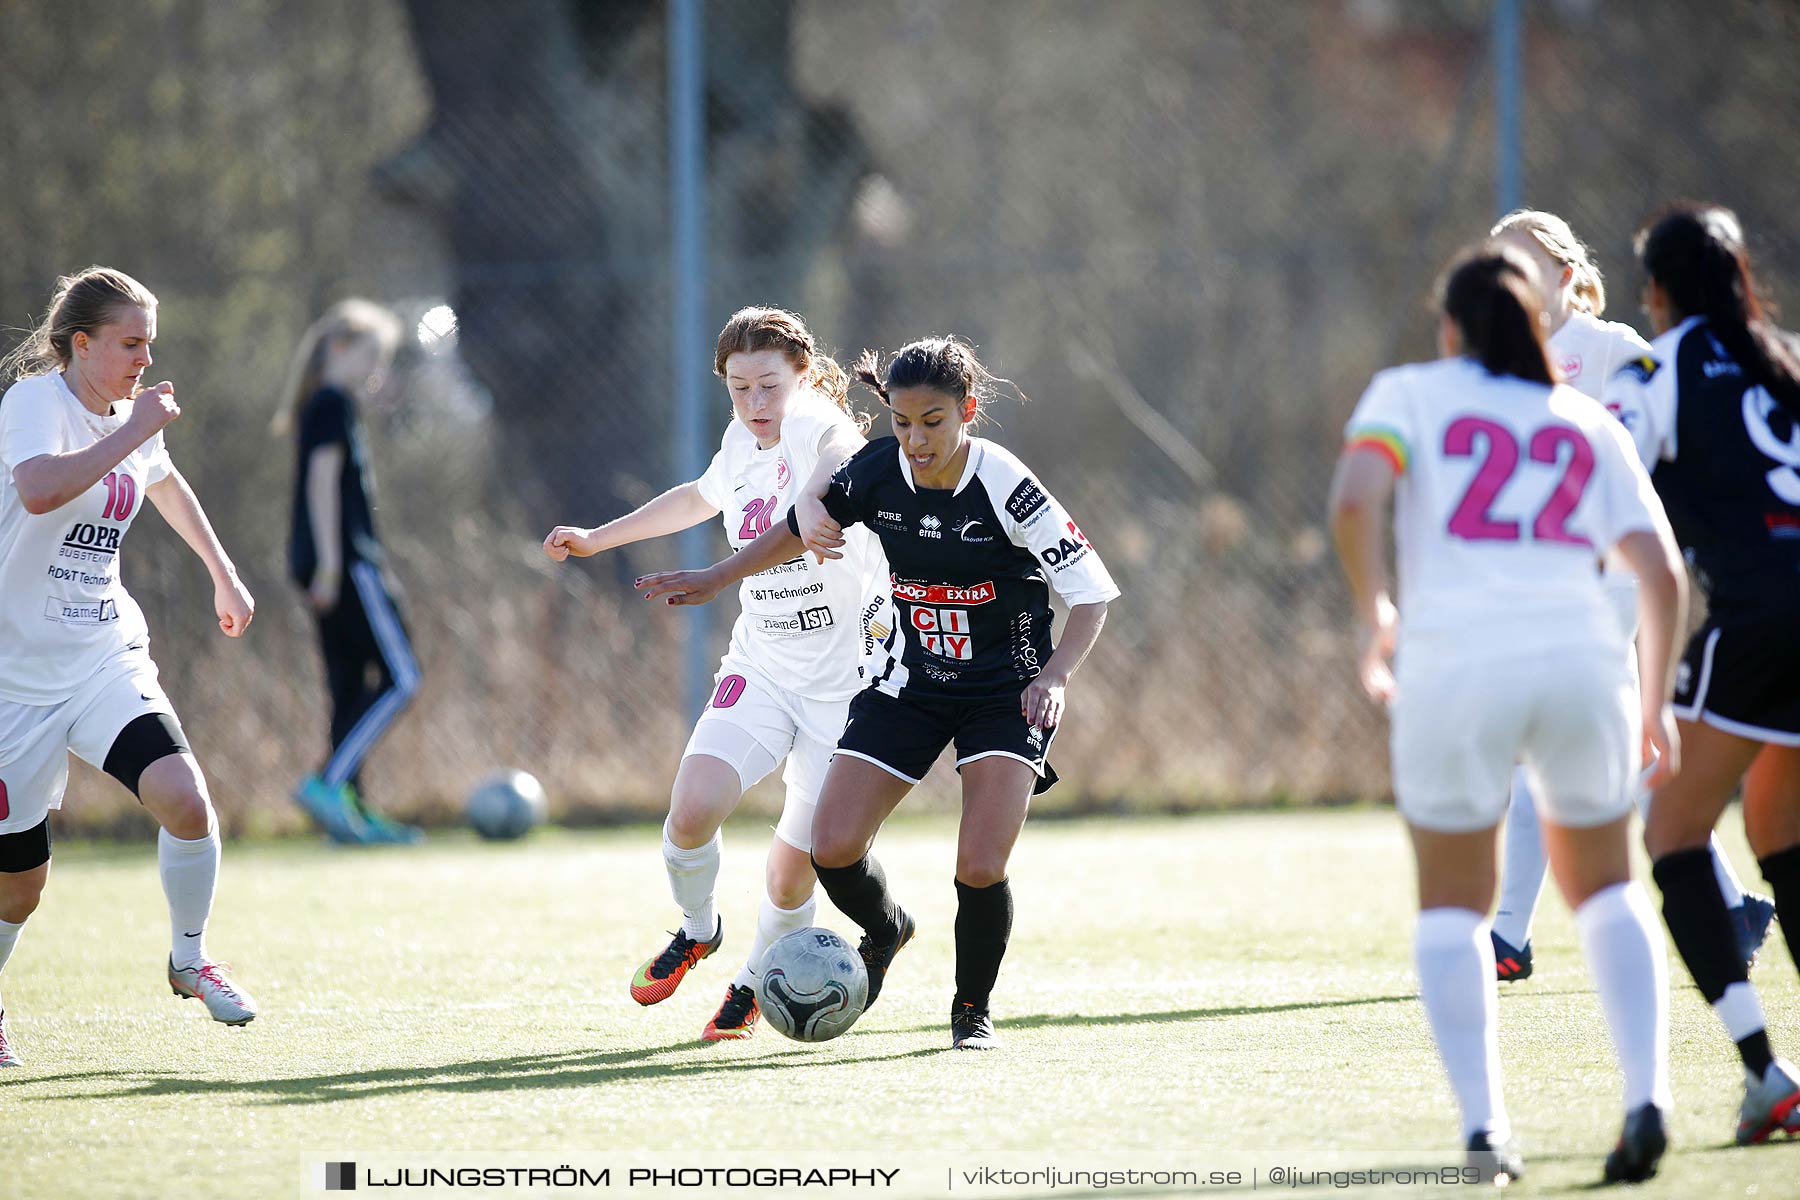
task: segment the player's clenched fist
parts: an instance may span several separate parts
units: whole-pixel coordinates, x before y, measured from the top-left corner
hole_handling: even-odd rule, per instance
[[[565,561],[571,554],[577,557],[590,556],[604,549],[604,545],[595,535],[593,530],[566,526],[559,526],[554,528],[544,541],[543,548],[547,556],[557,562]]]
[[[153,387],[140,390],[133,398],[132,411],[126,423],[147,438],[173,421],[180,415],[181,410],[175,399],[174,386],[170,381],[162,381]]]

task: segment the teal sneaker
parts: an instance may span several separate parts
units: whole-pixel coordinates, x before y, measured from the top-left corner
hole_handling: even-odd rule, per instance
[[[366,832],[365,841],[374,843],[397,844],[415,844],[423,840],[423,833],[418,827],[396,821],[371,808],[354,785],[346,784],[349,808],[360,818]]]
[[[311,816],[333,842],[344,844],[366,844],[376,840],[353,800],[353,792],[348,785],[330,785],[317,776],[309,776],[294,794],[295,802]]]

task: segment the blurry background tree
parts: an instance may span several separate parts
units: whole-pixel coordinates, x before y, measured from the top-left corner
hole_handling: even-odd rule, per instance
[[[1076,694],[1048,807],[1333,799],[1385,791],[1385,723],[1354,691],[1341,595],[1318,520],[1342,421],[1375,368],[1431,352],[1424,300],[1437,265],[1495,216],[1486,3],[1468,0],[1312,0],[1290,4],[1172,0],[707,0],[709,313],[759,301],[796,306],[845,355],[936,331],[964,333],[1033,399],[1001,410],[998,432],[1067,500],[1126,588]],[[431,817],[496,763],[538,771],[562,814],[586,819],[660,807],[690,716],[678,691],[678,626],[620,586],[620,577],[675,561],[673,544],[650,544],[606,563],[550,568],[536,548],[551,520],[599,521],[669,485],[668,191],[664,6],[651,0],[314,0],[142,0],[126,22],[108,0],[0,0],[0,323],[18,330],[38,316],[56,274],[101,260],[138,274],[163,298],[158,370],[179,385],[186,410],[169,439],[263,603],[247,645],[213,633],[203,576],[156,521],[134,533],[125,577],[149,610],[162,664],[233,830],[297,828],[281,797],[324,747],[311,624],[281,576],[292,449],[265,430],[294,338],[335,297],[364,293],[399,309],[419,331],[371,422],[383,529],[409,597],[427,682],[419,705],[371,767],[390,807]],[[1700,194],[1736,205],[1778,298],[1800,273],[1788,131],[1800,124],[1800,9],[1770,0],[1543,0],[1527,5],[1526,195],[1589,237],[1609,278],[1612,317],[1640,323],[1629,233],[1662,200]],[[146,828],[125,796],[83,774],[62,826]]]

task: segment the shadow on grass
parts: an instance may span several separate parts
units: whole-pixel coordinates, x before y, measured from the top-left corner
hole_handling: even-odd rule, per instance
[[[997,1029],[1003,1036],[1006,1031],[1046,1028],[1174,1023],[1388,1004],[1416,1001],[1417,993],[1317,1001],[1300,1001],[1277,1004],[1234,1006],[1177,1010],[1102,1014],[1069,1013],[1061,1014],[1042,1014],[1011,1017],[1001,1012],[996,1018]],[[938,1031],[947,1027],[947,1018],[945,1024],[920,1025],[886,1032],[920,1033]]]
[[[503,1057],[437,1065],[420,1065],[330,1074],[241,1081],[164,1077],[143,1080],[138,1086],[105,1093],[107,1099],[193,1095],[262,1095],[273,1105],[305,1105],[363,1100],[424,1089],[445,1092],[484,1092],[534,1088],[576,1088],[647,1078],[676,1079],[690,1075],[791,1069],[808,1066],[902,1060],[940,1053],[939,1046],[892,1054],[844,1058],[806,1051],[752,1060],[721,1060],[713,1047],[683,1042],[664,1046],[597,1054],[580,1052]],[[88,1072],[36,1078],[39,1083],[118,1075],[118,1072]],[[92,1094],[66,1093],[38,1097],[47,1100],[93,1099]],[[656,1062],[670,1053],[681,1057]]]
[[[681,1042],[661,1046],[600,1053],[577,1051],[494,1058],[437,1065],[418,1065],[339,1073],[239,1081],[179,1077],[168,1071],[124,1071],[116,1069],[24,1076],[19,1084],[72,1083],[88,1080],[132,1079],[137,1085],[104,1093],[69,1092],[36,1097],[47,1100],[87,1100],[101,1093],[110,1099],[204,1094],[215,1099],[225,1093],[266,1097],[265,1104],[288,1105],[358,1101],[422,1089],[450,1092],[481,1092],[536,1088],[574,1088],[649,1078],[674,1079],[694,1075],[787,1070],[824,1065],[856,1065],[933,1056],[949,1052],[943,1045],[886,1054],[845,1057],[838,1053],[794,1045],[787,1054],[750,1059],[722,1058],[720,1046]],[[1409,994],[1326,1001],[1134,1013],[1090,1014],[1044,1014],[1005,1020],[1002,1028],[1020,1029],[1180,1022],[1412,1001]],[[877,1037],[940,1031],[943,1026],[933,1025],[869,1031]]]

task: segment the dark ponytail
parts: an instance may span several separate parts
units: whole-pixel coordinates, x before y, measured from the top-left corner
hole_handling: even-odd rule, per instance
[[[975,421],[980,421],[1003,386],[1023,401],[1028,398],[1014,383],[991,373],[977,358],[972,346],[958,338],[952,336],[921,339],[901,348],[882,371],[878,353],[865,349],[852,366],[852,375],[888,405],[893,389],[923,387],[932,388],[959,403],[972,396],[976,402]]]
[[[1791,413],[1800,414],[1800,360],[1788,336],[1765,318],[1739,222],[1733,211],[1716,205],[1682,204],[1668,210],[1636,235],[1635,248],[1647,274],[1664,290],[1677,318],[1704,317],[1711,333],[1749,377]]]
[[[1465,352],[1479,361],[1489,372],[1546,384],[1558,382],[1548,364],[1542,333],[1542,302],[1532,280],[1532,265],[1519,251],[1491,244],[1464,253],[1450,263],[1439,289],[1441,310],[1454,322],[1461,335]]]

